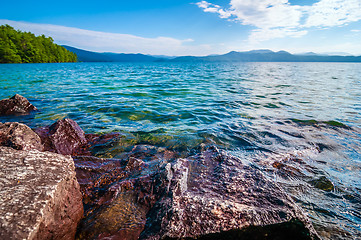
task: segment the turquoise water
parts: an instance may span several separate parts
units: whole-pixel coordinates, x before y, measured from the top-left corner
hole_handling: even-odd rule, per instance
[[[51,124],[58,119],[66,117],[72,118],[88,133],[121,132],[123,142],[95,154],[101,156],[116,157],[127,146],[138,144],[149,144],[166,147],[186,155],[198,150],[201,145],[214,145],[242,158],[245,162],[261,169],[265,175],[279,183],[309,215],[321,236],[326,239],[361,239],[361,65],[356,63],[130,63],[68,63],[64,64],[0,64],[0,99],[7,98],[17,93],[27,97],[40,111],[27,116],[1,117],[0,121],[17,121],[25,123],[33,128]]]

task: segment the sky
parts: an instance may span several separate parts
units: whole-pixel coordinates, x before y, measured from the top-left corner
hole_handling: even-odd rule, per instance
[[[37,35],[51,36],[56,44],[67,45],[87,50],[101,52],[134,53],[175,56],[186,55],[193,55],[200,56],[214,54],[222,54],[232,51],[245,51],[257,49],[269,49],[275,51],[284,50],[293,53],[303,53],[310,52],[361,55],[361,0],[197,0],[193,1],[183,0],[129,0],[113,1],[109,0],[95,1],[90,0],[86,1],[81,0],[43,1],[16,0],[18,1],[2,1],[0,11],[0,25],[8,24],[22,31],[30,31]]]

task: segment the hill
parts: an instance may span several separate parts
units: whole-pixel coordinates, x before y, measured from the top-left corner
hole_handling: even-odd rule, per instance
[[[241,52],[237,52],[233,51],[223,55],[220,55],[200,57],[189,56],[179,57],[169,60],[173,62],[361,62],[361,56],[330,56],[313,54],[299,55],[295,55],[285,51],[274,52],[270,50],[252,50],[254,51]]]
[[[159,60],[159,58],[147,55],[141,54],[129,54],[119,53],[121,54],[113,53],[101,53],[88,51],[68,46],[64,45],[63,46],[63,47],[70,51],[74,53],[78,56],[78,61],[83,62],[152,62],[158,60]]]
[[[165,56],[153,56],[141,54],[108,53],[102,53],[87,51],[68,46],[62,46],[78,55],[78,61],[85,62],[361,62],[361,56],[352,56],[322,55],[314,53],[298,54],[294,54],[284,51],[275,52],[267,49],[238,52],[234,51],[221,55],[214,55],[198,57],[194,56],[169,57]]]
[[[45,37],[44,35],[36,36],[32,33],[19,31],[8,25],[0,25],[0,63],[42,63],[65,62],[77,62],[77,57],[74,53],[70,52],[61,46],[54,43],[52,37]]]

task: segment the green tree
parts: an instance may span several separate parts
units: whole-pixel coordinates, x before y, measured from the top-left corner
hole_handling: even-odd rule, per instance
[[[0,63],[40,63],[63,62],[77,62],[77,56],[73,53],[65,49],[65,48],[54,43],[54,40],[50,37],[45,37],[44,35],[36,36],[32,33],[19,31],[8,25],[0,25]]]

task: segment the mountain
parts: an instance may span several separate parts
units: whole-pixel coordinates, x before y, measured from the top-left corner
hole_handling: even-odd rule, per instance
[[[190,56],[178,57],[168,61],[175,62],[361,62],[361,56],[330,56],[314,54],[295,55],[285,51],[281,51],[275,52],[268,50],[252,50],[254,51],[241,52],[237,52],[233,51],[223,55],[199,57]]]
[[[100,53],[83,50],[68,46],[63,46],[68,50],[76,54],[77,54],[79,61],[84,62],[361,62],[361,56],[346,56],[322,55],[314,53],[294,54],[284,51],[275,52],[270,50],[265,49],[240,52],[233,51],[222,55],[212,55],[199,57],[193,56],[170,57],[164,56],[153,56],[140,54],[106,53]]]
[[[63,47],[72,52],[76,54],[79,62],[153,62],[157,60],[159,60],[159,58],[147,55],[142,54],[138,54],[110,53],[101,53],[88,51],[69,46],[63,45]]]

